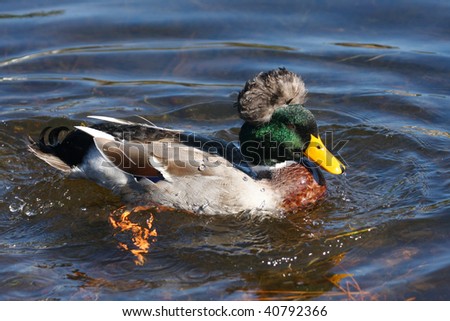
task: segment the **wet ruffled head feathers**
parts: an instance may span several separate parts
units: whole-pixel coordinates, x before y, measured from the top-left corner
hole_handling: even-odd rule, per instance
[[[301,104],[305,102],[307,92],[304,83],[300,77],[294,73],[289,71],[284,68],[280,68],[271,71],[259,73],[256,77],[251,80],[247,81],[243,89],[238,95],[238,99],[236,104],[241,118],[245,121],[253,125],[260,125],[269,122],[275,110],[286,105]]]

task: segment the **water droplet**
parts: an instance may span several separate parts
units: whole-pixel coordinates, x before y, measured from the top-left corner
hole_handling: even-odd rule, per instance
[[[25,215],[29,217],[36,216],[37,214],[38,213],[28,210],[25,212]]]
[[[10,212],[14,213],[22,210],[25,204],[10,204],[9,207]]]
[[[312,222],[313,226],[318,226],[323,224],[324,223],[323,220],[319,219],[314,220]]]
[[[10,212],[14,213],[23,210],[26,204],[26,202],[22,199],[17,196],[13,197],[20,202],[18,204],[16,203],[10,204],[9,207]]]

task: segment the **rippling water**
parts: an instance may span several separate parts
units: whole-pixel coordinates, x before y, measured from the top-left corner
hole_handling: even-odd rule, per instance
[[[257,5],[252,1],[52,1],[9,1],[2,1],[0,19],[0,300],[20,299],[59,300],[282,299],[355,300],[446,300],[450,299],[449,174],[450,4],[446,1],[266,1]],[[331,131],[335,142],[348,141],[340,153],[348,166],[347,176],[327,177],[330,192],[326,200],[311,210],[281,219],[260,219],[244,216],[199,216],[174,212],[144,212],[134,218],[142,223],[151,214],[158,236],[153,238],[143,265],[136,265],[134,255],[122,247],[130,242],[131,235],[115,230],[107,217],[123,204],[118,197],[89,181],[68,179],[31,156],[27,149],[27,134],[36,137],[44,126],[76,125],[87,121],[86,116],[92,114],[127,118],[139,114],[163,126],[192,130],[236,141],[242,123],[232,105],[244,82],[259,72],[282,66],[302,75],[309,89],[308,108],[315,114],[322,132]]]

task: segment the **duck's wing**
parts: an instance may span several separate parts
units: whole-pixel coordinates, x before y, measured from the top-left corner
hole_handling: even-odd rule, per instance
[[[177,176],[198,175],[223,175],[224,167],[235,167],[251,176],[255,176],[236,145],[219,139],[200,135],[193,133],[159,127],[152,124],[133,123],[128,121],[119,120],[107,117],[95,117],[108,122],[95,125],[91,127],[75,126],[78,130],[92,137],[95,146],[105,159],[119,169],[134,176],[147,177],[161,176],[165,179],[171,181]]]
[[[232,164],[232,166],[240,170],[250,176],[256,179],[257,175],[253,170],[253,167],[249,165],[249,164],[245,157],[241,152],[239,145],[234,141],[229,142],[219,138],[201,135],[190,132],[182,132],[180,135],[180,142],[185,145],[199,149],[209,154],[224,158],[225,159]]]

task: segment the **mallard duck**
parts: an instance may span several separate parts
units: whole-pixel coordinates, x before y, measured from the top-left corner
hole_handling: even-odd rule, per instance
[[[275,214],[295,211],[310,205],[323,197],[326,190],[325,180],[317,165],[333,174],[342,174],[346,167],[326,149],[319,137],[316,121],[311,112],[302,106],[306,93],[304,84],[299,76],[283,68],[259,74],[247,83],[238,96],[237,108],[241,118],[245,121],[240,132],[240,145],[211,137],[207,137],[190,132],[159,127],[148,121],[135,122],[102,116],[89,116],[102,122],[87,126],[76,126],[71,130],[65,127],[44,128],[38,141],[31,140],[30,150],[39,158],[55,168],[74,177],[88,178],[122,195],[126,201],[166,206],[174,209],[204,214],[225,214],[245,212]]]

